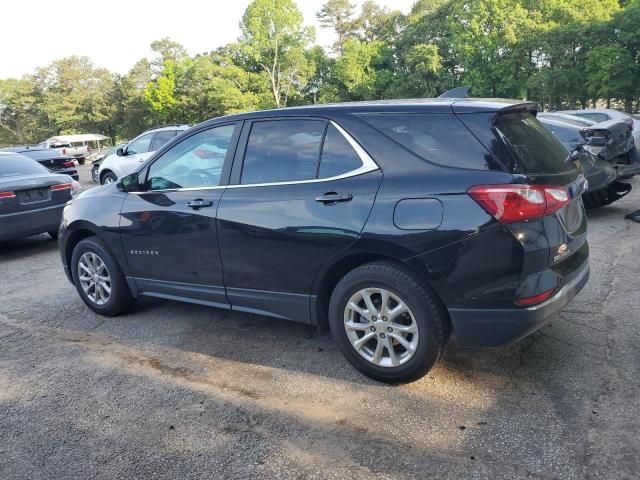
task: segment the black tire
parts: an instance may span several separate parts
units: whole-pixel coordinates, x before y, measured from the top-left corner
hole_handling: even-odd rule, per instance
[[[100,180],[100,184],[103,185],[106,183],[110,183],[118,181],[117,180],[117,176],[112,172],[108,171],[102,175]],[[108,179],[112,180],[110,181],[112,182],[107,182]]]
[[[96,237],[89,237],[79,242],[76,246],[73,251],[71,263],[71,271],[77,291],[84,302],[91,310],[99,314],[107,316],[116,316],[129,310],[135,302],[121,269],[115,259],[106,249],[101,241]],[[82,255],[88,252],[91,252],[99,257],[105,265],[110,277],[111,292],[108,301],[102,305],[97,304],[89,298],[82,287],[78,277],[78,264]]]
[[[49,231],[48,234],[53,240],[57,240],[58,238],[58,231]]]
[[[392,262],[375,262],[355,268],[339,281],[332,294],[329,307],[329,321],[333,337],[339,349],[351,364],[363,374],[379,381],[390,383],[399,383],[413,381],[423,376],[437,363],[444,351],[449,335],[449,323],[446,311],[440,300],[430,287],[406,267]],[[356,350],[347,336],[344,324],[344,314],[347,303],[354,294],[365,288],[384,288],[400,298],[410,309],[418,326],[419,340],[413,356],[402,365],[391,367],[378,366],[362,357]]]
[[[84,165],[86,160],[84,157],[80,157],[76,159],[79,165]]]

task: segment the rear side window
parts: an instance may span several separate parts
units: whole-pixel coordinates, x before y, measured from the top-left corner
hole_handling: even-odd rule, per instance
[[[326,134],[322,150],[318,178],[331,178],[357,169],[362,166],[362,162],[360,158],[344,136],[333,125],[329,125]]]
[[[154,137],[150,147],[150,151],[156,151],[159,149],[176,135],[177,132],[174,130],[163,130],[165,131],[160,131],[156,133]]]
[[[482,145],[469,131],[454,114],[368,114],[361,117],[378,130],[418,156],[430,162],[450,167],[483,170],[489,169],[493,170],[501,168]]]
[[[308,180],[316,178],[322,143],[326,122],[311,120],[279,120],[275,121],[256,121],[252,126],[246,148],[241,179],[241,184],[254,184]]]

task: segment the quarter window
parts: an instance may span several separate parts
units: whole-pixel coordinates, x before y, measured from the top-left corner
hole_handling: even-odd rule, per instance
[[[254,184],[308,180],[316,178],[321,146],[326,122],[311,120],[280,120],[276,121],[256,121],[252,126],[245,153],[241,180],[241,184]]]
[[[362,162],[360,158],[344,136],[333,125],[329,125],[326,134],[323,146],[321,158],[318,178],[328,178],[337,176],[357,169],[362,166]]]
[[[210,187],[219,185],[223,166],[228,152],[235,128],[235,123],[205,130],[190,136],[173,146],[158,158],[150,167],[148,176],[147,185],[147,190],[164,190],[168,189]]]

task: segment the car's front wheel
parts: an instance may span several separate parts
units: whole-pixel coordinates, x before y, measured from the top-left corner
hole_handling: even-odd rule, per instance
[[[412,272],[400,265],[386,262],[375,262],[358,267],[346,275],[334,288],[329,307],[329,318],[332,334],[340,350],[354,367],[366,375],[380,381],[394,383],[411,381],[420,378],[432,368],[442,355],[448,336],[448,320],[443,306],[432,290]]]
[[[113,172],[108,172],[104,174],[103,173],[101,180],[101,184],[103,185],[113,183],[117,181],[117,177],[116,176]]]
[[[77,291],[84,302],[90,309],[99,314],[110,316],[118,315],[130,309],[135,300],[130,291],[123,274],[115,259],[105,248],[101,241],[96,237],[89,237],[79,242],[73,250],[71,264],[72,274]]]

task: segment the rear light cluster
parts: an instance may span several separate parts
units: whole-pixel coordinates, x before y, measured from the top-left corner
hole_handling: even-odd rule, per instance
[[[6,191],[4,192],[0,192],[0,198],[13,198],[16,196],[14,192],[10,191]]]
[[[67,168],[71,168],[75,167],[75,163],[72,161],[68,161],[63,163],[63,167]]]
[[[481,185],[472,187],[467,193],[490,214],[503,224],[525,221],[540,218],[555,213],[570,203],[570,196],[566,187],[562,186],[523,185],[508,184],[504,185]]]
[[[70,183],[58,184],[50,186],[50,190],[53,191],[71,190],[71,195],[75,195],[81,192],[82,188],[79,182],[74,180]]]
[[[554,288],[537,295],[530,297],[525,297],[515,300],[515,305],[527,307],[539,304],[547,300],[554,294],[556,289]]]

